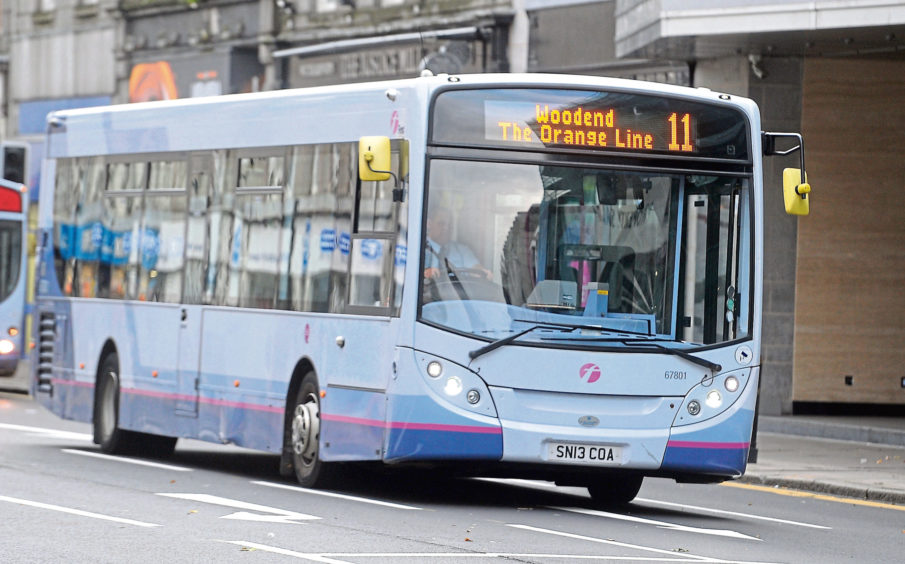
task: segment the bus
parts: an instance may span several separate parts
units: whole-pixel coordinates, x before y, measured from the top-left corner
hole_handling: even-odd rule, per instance
[[[477,475],[529,477],[585,487],[600,504],[627,503],[635,497],[645,477],[669,477],[681,482],[720,482],[745,472],[756,408],[761,344],[764,152],[785,154],[775,142],[788,134],[762,134],[757,106],[747,99],[705,90],[604,78],[531,74],[425,76],[403,80],[60,111],[49,115],[40,203],[36,313],[39,332],[32,384],[34,396],[54,414],[93,424],[94,441],[107,453],[169,454],[182,436],[279,454],[280,473],[310,488],[336,483],[350,462],[414,465]],[[805,213],[808,200],[803,166],[787,175],[792,213]],[[455,242],[455,257],[440,245]]]
[[[24,325],[26,290],[25,270],[27,237],[28,200],[24,184],[0,178],[0,377],[9,377],[15,374],[19,360],[24,357]]]

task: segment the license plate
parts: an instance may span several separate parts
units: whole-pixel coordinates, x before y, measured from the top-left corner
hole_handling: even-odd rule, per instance
[[[563,443],[553,442],[548,444],[548,460],[563,463],[593,465],[620,465],[622,457],[622,447],[601,445],[574,443]]]

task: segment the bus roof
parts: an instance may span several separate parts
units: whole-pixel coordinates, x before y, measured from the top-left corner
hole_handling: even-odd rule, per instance
[[[48,114],[48,157],[65,157],[202,150],[223,148],[280,146],[318,142],[346,142],[364,135],[384,135],[395,138],[411,136],[412,128],[426,129],[426,115],[422,116],[419,108],[425,108],[432,92],[449,86],[498,87],[548,87],[639,91],[742,107],[750,112],[757,110],[752,101],[702,89],[612,78],[543,74],[481,74],[441,75],[400,80],[327,86],[104,106],[59,111]],[[387,95],[390,90],[396,90],[396,96]]]

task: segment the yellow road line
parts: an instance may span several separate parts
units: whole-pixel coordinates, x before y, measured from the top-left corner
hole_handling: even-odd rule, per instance
[[[737,488],[766,492],[793,497],[800,497],[812,499],[872,507],[886,509],[905,511],[905,506],[879,502],[821,494],[788,489],[780,487],[763,486],[744,483],[730,482],[724,482],[719,485]]]

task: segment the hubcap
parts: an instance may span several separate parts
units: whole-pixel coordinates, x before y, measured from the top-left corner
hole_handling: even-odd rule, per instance
[[[292,446],[294,454],[302,459],[305,464],[312,464],[316,457],[318,445],[317,440],[319,432],[319,411],[317,397],[313,394],[309,394],[303,403],[296,406],[293,416],[292,425]]]

